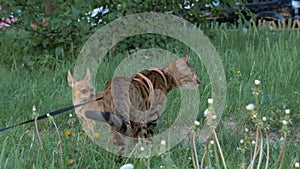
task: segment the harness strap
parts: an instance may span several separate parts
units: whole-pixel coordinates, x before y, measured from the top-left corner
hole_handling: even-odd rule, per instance
[[[149,90],[149,98],[153,98],[154,96],[154,88],[152,82],[148,79],[150,78],[148,78],[141,73],[137,73],[138,77],[139,76],[147,82],[150,92]],[[135,78],[133,79],[138,81],[141,82],[140,80],[141,79],[137,80],[139,78]]]
[[[159,69],[157,68],[149,68],[151,69],[147,69],[151,71],[156,71],[157,72],[161,75],[164,80],[165,86],[167,89],[167,80],[164,73]]]
[[[81,107],[82,106],[93,102],[96,101],[103,99],[103,97],[99,97],[101,98],[98,98],[92,101],[88,102],[75,105],[64,108],[57,110],[51,112],[37,117],[36,121],[44,119],[48,117],[47,115],[50,114],[48,115],[55,116],[61,114],[65,112],[67,112],[71,110],[73,110],[78,107]],[[1,132],[5,131],[12,128],[25,124],[30,123],[35,121],[35,119],[32,119],[28,120],[24,122],[14,125],[4,128],[1,128],[0,131]]]
[[[147,88],[146,84],[143,82],[144,81],[138,78],[133,78],[133,80],[137,81],[143,85],[143,86]]]

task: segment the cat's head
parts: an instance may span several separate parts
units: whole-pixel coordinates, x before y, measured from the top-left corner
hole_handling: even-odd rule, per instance
[[[69,69],[68,73],[68,77],[67,78],[69,86],[73,89],[73,104],[76,104],[86,102],[93,100],[95,95],[93,87],[90,82],[90,73],[89,69],[87,69],[86,74],[83,80],[79,81],[76,81],[76,80],[72,75]]]
[[[186,55],[185,56],[175,61],[170,63],[167,67],[168,67],[165,71],[171,75],[176,81],[178,86],[180,87],[195,88],[200,84],[200,80],[197,75],[197,73],[194,68],[192,68],[189,64],[189,57],[190,56]]]

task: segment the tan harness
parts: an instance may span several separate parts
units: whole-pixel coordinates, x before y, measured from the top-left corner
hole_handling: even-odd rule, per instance
[[[165,83],[165,87],[167,87],[167,82],[166,78],[164,74],[160,69],[155,68],[151,68],[147,70],[154,71],[155,71],[159,73],[163,78]]]
[[[149,78],[144,75],[141,73],[137,73],[138,77],[139,76],[146,81],[150,91],[149,94],[149,98],[153,98],[154,96],[154,88],[152,83]],[[163,78],[164,79],[165,87],[167,87],[167,82],[166,78],[164,74],[160,69],[155,68],[151,68],[147,70],[152,71],[154,71],[159,73]],[[141,79],[137,78],[133,78],[133,80],[137,81],[143,84],[144,85],[145,85]]]
[[[141,73],[137,73],[138,77],[139,76],[147,82],[150,92],[149,90],[149,98],[153,98],[154,96],[154,88],[152,82],[148,79],[150,78],[148,78],[142,74]],[[140,79],[136,78],[132,79],[135,80],[143,84],[143,81]]]

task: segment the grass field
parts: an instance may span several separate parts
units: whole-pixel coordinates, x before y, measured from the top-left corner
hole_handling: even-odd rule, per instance
[[[244,159],[245,169],[249,166],[254,147],[251,143],[255,138],[255,125],[252,121],[245,107],[250,103],[255,103],[255,98],[252,93],[255,79],[261,81],[259,88],[261,92],[259,99],[259,120],[265,115],[269,128],[268,141],[270,145],[269,168],[279,168],[279,162],[278,158],[283,144],[284,132],[288,133],[287,138],[284,158],[282,168],[293,168],[296,162],[300,162],[300,45],[300,31],[274,32],[251,30],[246,33],[241,30],[212,30],[213,34],[212,41],[220,56],[226,73],[227,88],[226,107],[221,121],[216,129],[224,157],[228,168],[241,168]],[[40,144],[34,123],[23,125],[7,131],[0,133],[0,168],[118,168],[126,162],[134,164],[136,168],[159,168],[164,165],[168,168],[188,168],[193,168],[191,150],[186,142],[181,143],[162,156],[151,157],[150,159],[136,159],[130,158],[126,159],[120,164],[115,162],[116,156],[102,149],[83,133],[73,111],[73,117],[69,117],[69,113],[54,117],[54,122],[58,128],[59,134],[57,133],[52,120],[45,119],[37,123],[42,144]],[[63,63],[57,66],[54,72],[46,69],[38,70],[28,70],[21,66],[16,68],[6,65],[0,65],[0,127],[4,127],[24,121],[33,117],[32,106],[36,105],[38,115],[71,105],[71,89],[67,84],[67,70],[72,68],[74,63]],[[206,149],[208,149],[209,155],[204,158],[204,166],[211,168],[218,168],[216,156],[212,145],[208,143],[198,143],[196,138],[197,153],[200,161]],[[201,77],[202,83],[199,88],[202,102],[210,98],[209,79],[202,65],[195,65],[191,62]],[[167,98],[174,99],[175,104],[168,102],[165,112],[159,124],[159,131],[173,119],[176,111],[176,98],[171,98],[177,96],[176,91]],[[282,130],[285,109],[291,109],[289,116],[292,122],[287,125],[287,129]],[[265,168],[266,160],[266,139],[264,139],[263,150],[263,157],[261,168]],[[199,113],[199,121],[203,121],[203,112],[208,105],[201,105]],[[103,89],[103,82],[109,78],[105,76],[97,87]],[[101,70],[110,74],[112,67]],[[245,144],[240,144],[240,139],[245,140]],[[245,133],[245,128],[250,129],[249,133]],[[257,159],[254,166],[256,168],[258,161]]]

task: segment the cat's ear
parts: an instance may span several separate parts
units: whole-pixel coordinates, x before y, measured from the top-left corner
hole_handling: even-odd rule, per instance
[[[181,59],[177,59],[179,60],[176,60],[175,64],[176,62],[175,66],[176,64],[176,69],[179,70],[181,70],[184,66],[185,64],[183,60]]]
[[[91,78],[89,68],[87,68],[86,73],[84,80],[90,81]]]
[[[68,79],[68,84],[71,88],[72,87],[75,85],[76,81],[73,77],[69,69],[68,71],[68,76],[67,81]]]
[[[189,55],[186,55],[181,58],[177,60],[176,61],[176,66],[179,70],[180,69],[185,65],[188,65],[189,63]]]
[[[189,55],[186,54],[186,55],[181,58],[181,60],[182,60],[187,64],[189,64],[189,59],[190,59]]]

